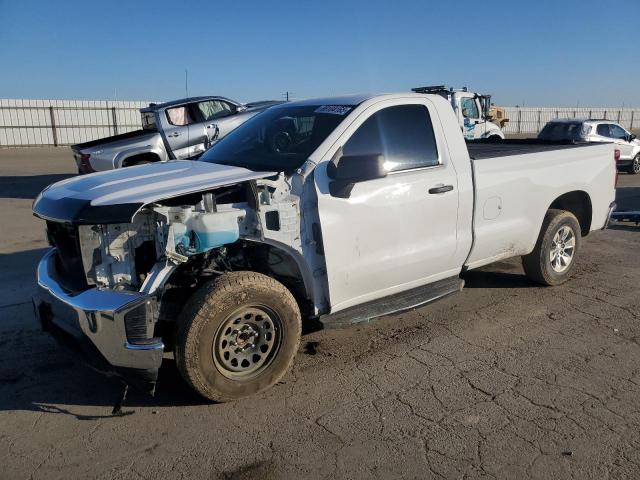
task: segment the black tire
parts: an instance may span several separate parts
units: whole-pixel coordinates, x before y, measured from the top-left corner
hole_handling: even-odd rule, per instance
[[[562,210],[550,209],[545,216],[539,236],[533,251],[529,254],[522,257],[523,268],[528,278],[537,283],[548,286],[560,285],[568,280],[573,272],[581,244],[581,227],[575,216],[570,212]],[[554,250],[554,238],[566,232],[565,227],[571,230],[574,241],[569,262],[562,262],[569,253],[569,249],[563,240]],[[560,259],[557,254],[552,261],[552,248],[555,253],[563,252]]]
[[[301,316],[296,300],[286,287],[272,278],[255,272],[241,271],[221,275],[198,290],[187,302],[179,317],[175,353],[177,367],[187,382],[205,398],[219,402],[231,401],[260,392],[272,386],[280,380],[290,367],[299,347],[301,332]],[[249,354],[247,369],[239,372],[233,370],[242,368],[237,362],[235,366],[231,362]],[[265,345],[270,332],[273,345],[264,356],[256,361]],[[246,331],[253,332],[247,337],[242,337]],[[231,359],[225,356],[231,351]],[[248,371],[255,367],[255,371]]]
[[[491,142],[497,143],[498,142],[502,142],[503,138],[498,135],[491,135],[488,137],[488,141]]]
[[[628,168],[627,172],[631,174],[639,174],[640,172],[640,153],[634,157],[632,164],[628,167]]]

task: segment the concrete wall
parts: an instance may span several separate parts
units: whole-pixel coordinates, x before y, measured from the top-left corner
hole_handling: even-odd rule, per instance
[[[607,119],[619,123],[629,130],[640,129],[640,108],[600,107],[579,107],[574,108],[566,107],[504,107],[506,111],[506,115],[509,120],[504,129],[505,133],[513,134],[526,133],[538,133],[544,126],[549,121],[556,118],[588,118]]]
[[[104,101],[0,99],[0,147],[9,146],[70,145],[127,132],[141,128],[139,109],[148,105],[149,101]],[[640,128],[640,109],[625,109],[617,107],[582,107],[578,108],[556,107],[505,107],[507,117],[510,121],[506,124],[505,133],[512,134],[535,134],[550,120],[556,118],[604,118],[621,123],[626,128],[632,130]]]

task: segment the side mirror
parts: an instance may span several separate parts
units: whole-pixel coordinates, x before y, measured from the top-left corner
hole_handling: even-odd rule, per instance
[[[630,134],[628,138],[630,139],[628,141],[630,142],[636,139],[638,137],[634,134]]]
[[[380,154],[371,154],[369,155],[362,155],[342,156],[328,163],[327,168],[327,176],[333,180],[329,184],[330,194],[335,197],[344,198],[348,198],[354,185],[360,182],[386,177],[387,173],[385,166],[385,157]]]

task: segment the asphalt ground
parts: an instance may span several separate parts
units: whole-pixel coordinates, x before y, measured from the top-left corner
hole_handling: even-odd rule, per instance
[[[122,417],[111,417],[112,407],[120,391],[119,384],[84,367],[38,329],[30,304],[36,263],[46,248],[43,223],[30,215],[31,201],[44,186],[73,174],[75,167],[68,148],[0,149],[0,284],[0,479],[97,478],[101,479],[380,478],[541,478],[640,478],[640,226],[617,223],[586,238],[574,279],[559,288],[542,288],[527,281],[517,258],[465,274],[467,288],[459,294],[420,309],[346,329],[320,331],[304,336],[293,370],[278,385],[263,394],[230,404],[209,404],[190,391],[180,377],[169,354],[165,360],[155,398],[130,392]],[[619,181],[618,204],[640,210],[640,176],[622,175]]]

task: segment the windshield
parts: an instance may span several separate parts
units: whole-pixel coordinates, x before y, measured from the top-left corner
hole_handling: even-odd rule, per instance
[[[582,141],[586,133],[581,122],[549,122],[542,130],[537,137],[542,140],[557,141]]]
[[[257,171],[282,171],[289,172],[299,168],[345,117],[352,110],[353,106],[327,105],[284,106],[271,108],[253,117],[223,138],[202,155],[201,161],[242,167]]]

